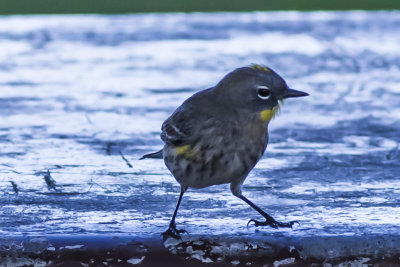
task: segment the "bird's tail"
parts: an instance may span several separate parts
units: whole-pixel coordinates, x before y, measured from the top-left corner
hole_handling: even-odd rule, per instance
[[[162,149],[156,152],[151,153],[144,155],[140,158],[140,160],[148,158],[152,158],[161,159],[163,158],[163,151]]]

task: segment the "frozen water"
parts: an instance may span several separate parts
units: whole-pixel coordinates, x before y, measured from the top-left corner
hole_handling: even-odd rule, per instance
[[[399,235],[400,231],[400,48],[400,12],[309,12],[161,14],[115,16],[0,16],[0,206],[0,235],[105,234],[124,233],[142,237],[158,235],[166,229],[178,197],[179,187],[161,160],[138,160],[142,154],[161,149],[159,134],[161,124],[180,103],[196,91],[212,86],[230,70],[252,63],[269,65],[283,76],[291,87],[311,93],[309,97],[286,101],[281,113],[270,125],[270,144],[263,158],[249,176],[244,185],[243,194],[280,220],[297,220],[301,223],[292,230],[259,229],[262,234],[294,237],[372,234]],[[260,217],[243,202],[230,194],[227,184],[185,193],[176,223],[193,235],[254,235],[254,228],[246,229],[247,220]],[[52,187],[44,180],[48,169],[53,182]],[[121,158],[121,152],[133,168]]]

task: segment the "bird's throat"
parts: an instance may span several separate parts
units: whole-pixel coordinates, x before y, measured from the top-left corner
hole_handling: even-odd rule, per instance
[[[267,123],[273,118],[274,118],[277,113],[277,112],[279,109],[279,105],[278,105],[276,106],[275,106],[271,109],[266,109],[261,111],[260,113],[260,117],[262,121]]]

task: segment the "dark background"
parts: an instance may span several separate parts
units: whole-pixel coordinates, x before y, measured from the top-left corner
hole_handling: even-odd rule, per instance
[[[123,0],[22,0],[0,0],[0,14],[40,14],[63,13],[126,13],[149,12],[198,12],[223,11],[243,11],[266,10],[301,10],[305,11],[312,10],[357,10],[400,9],[400,1],[396,0],[358,0],[354,1],[342,0],[330,1],[310,0],[306,1],[292,0],[250,0],[246,1],[240,0],[206,0],[198,1],[176,0],[149,0],[145,1]]]

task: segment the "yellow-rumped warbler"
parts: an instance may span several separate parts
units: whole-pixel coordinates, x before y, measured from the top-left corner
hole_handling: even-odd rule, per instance
[[[286,98],[306,96],[309,94],[289,88],[283,78],[269,68],[254,64],[247,67],[239,68],[226,75],[216,86],[199,92],[189,98],[163,123],[161,137],[165,144],[163,149],[157,152],[145,155],[141,158],[164,158],[164,162],[181,186],[181,193],[177,205],[166,234],[176,237],[184,231],[176,229],[175,218],[184,192],[189,188],[202,188],[214,185],[229,183],[233,194],[247,203],[265,218],[264,223],[253,219],[248,222],[254,222],[255,226],[292,227],[295,221],[284,223],[278,222],[241,194],[241,187],[248,174],[262,156],[267,146],[268,140],[268,124],[279,108],[279,101]]]

